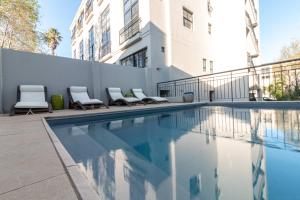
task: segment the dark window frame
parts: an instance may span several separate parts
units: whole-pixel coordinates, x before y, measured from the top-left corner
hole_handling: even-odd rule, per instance
[[[202,65],[203,69],[202,67],[204,73],[205,71],[206,73],[207,65],[207,59],[203,58],[203,67]]]
[[[80,55],[79,53],[79,59],[84,60],[84,46],[83,41],[82,39],[79,45],[79,49],[80,53],[79,51]]]
[[[89,31],[89,41],[88,39],[89,43],[89,60],[92,61],[94,60],[95,56],[95,48],[94,50],[95,44],[94,30],[94,26],[92,26]]]
[[[213,66],[214,62],[212,61],[210,61],[210,73],[213,73]]]
[[[193,12],[188,9],[185,7],[183,7],[183,26],[189,29],[193,30],[193,23],[194,19]]]
[[[101,58],[110,53],[111,53],[111,36],[110,19],[110,5],[108,5],[101,14],[100,20],[101,36],[101,40],[100,51],[100,55],[99,57]]]
[[[143,68],[147,67],[147,63],[148,59],[147,54],[147,47],[146,47],[130,55],[125,57],[120,60],[120,64],[126,66],[132,66],[138,68]],[[130,63],[132,64],[127,64]]]
[[[139,17],[139,0],[123,0],[123,6],[124,22],[124,26],[126,26],[128,24],[134,19]],[[128,21],[127,20],[126,16],[129,16]],[[129,4],[128,5],[128,6],[125,5]]]

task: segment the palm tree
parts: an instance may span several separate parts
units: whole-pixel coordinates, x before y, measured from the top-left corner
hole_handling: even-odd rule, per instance
[[[45,42],[46,42],[48,46],[51,50],[52,55],[55,55],[55,51],[57,47],[61,41],[63,37],[60,34],[57,29],[53,28],[51,28],[45,33],[44,34],[43,38]]]

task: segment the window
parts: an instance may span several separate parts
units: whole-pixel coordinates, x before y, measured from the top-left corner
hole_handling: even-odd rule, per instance
[[[80,52],[79,59],[84,60],[84,49],[83,40],[82,40],[79,45]]]
[[[211,16],[211,14],[213,10],[212,3],[211,5],[211,0],[208,0],[207,3],[208,12]]]
[[[94,60],[94,28],[93,25],[89,31],[89,59],[90,61]]]
[[[208,24],[208,32],[211,36],[212,28],[212,26],[209,22]]]
[[[124,24],[126,25],[132,21],[134,19],[138,17],[139,17],[139,5],[138,0],[124,0]]]
[[[262,79],[269,79],[270,78],[270,74],[271,74],[270,68],[262,68]]]
[[[210,61],[210,73],[213,73],[213,61]]]
[[[76,30],[76,25],[75,25],[72,30],[72,40],[76,39],[75,38]]]
[[[83,10],[79,17],[78,22],[78,29],[80,30],[83,26],[83,20],[84,12]]]
[[[141,68],[145,68],[147,64],[147,49],[145,48],[121,60],[121,65],[131,66]]]
[[[101,43],[100,58],[104,57],[106,55],[111,52],[111,43],[110,26],[110,16],[109,18],[110,9],[108,5],[107,7],[103,12],[101,15],[101,20],[100,24],[101,32],[102,40],[101,38]]]
[[[206,72],[206,59],[203,59],[203,72]]]
[[[191,29],[193,28],[193,13],[187,9],[185,8],[183,8],[183,25],[188,28]]]

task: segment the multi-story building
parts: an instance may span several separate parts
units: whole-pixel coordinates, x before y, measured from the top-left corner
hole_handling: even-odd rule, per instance
[[[259,53],[259,28],[258,0],[237,1],[233,0],[199,0],[195,1],[187,0],[83,0],[70,27],[72,34],[72,54],[73,58],[128,65],[136,67],[153,67],[157,69],[170,66],[174,78],[193,75],[199,75],[249,66],[258,61]]]

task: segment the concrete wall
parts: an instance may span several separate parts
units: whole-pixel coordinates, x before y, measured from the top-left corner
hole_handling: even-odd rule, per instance
[[[68,101],[66,88],[72,86],[87,86],[89,90],[91,97],[99,98],[102,100],[107,101],[105,90],[106,87],[119,87],[126,91],[130,90],[132,88],[142,88],[150,95],[156,94],[156,83],[162,81],[166,80],[165,71],[163,70],[152,70],[115,65],[84,61],[52,56],[22,52],[5,49],[0,50],[0,94],[4,98],[0,98],[0,111],[9,112],[11,106],[16,103],[17,93],[17,86],[21,84],[39,84],[47,86],[48,90],[48,99],[49,101],[52,94],[63,94],[65,98],[65,105],[68,106]]]

